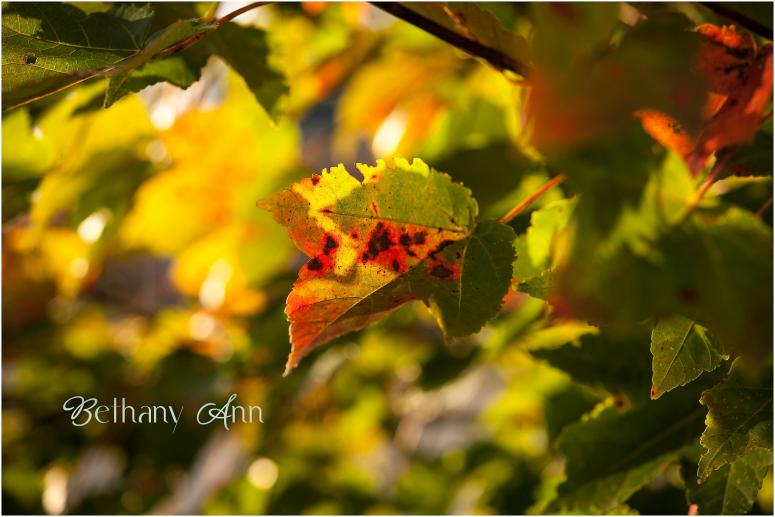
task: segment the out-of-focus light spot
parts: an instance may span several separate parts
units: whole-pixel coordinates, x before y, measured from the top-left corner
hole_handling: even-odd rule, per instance
[[[85,277],[89,270],[89,262],[86,258],[82,257],[77,257],[72,260],[69,265],[69,269],[71,274],[75,277],[80,279]]]
[[[268,490],[274,485],[277,480],[279,472],[277,465],[270,458],[259,458],[252,462],[247,471],[247,479],[257,488],[263,490]]]
[[[165,161],[168,159],[169,155],[166,147],[162,141],[158,139],[154,139],[147,144],[146,149],[146,153],[150,160],[157,163]]]
[[[111,326],[113,333],[113,340],[121,351],[127,355],[132,353],[141,342],[143,336],[146,331],[146,325],[145,320],[141,317],[134,316],[120,319]]]
[[[220,259],[211,266],[207,277],[200,288],[199,295],[200,302],[206,309],[216,309],[221,306],[225,298],[226,286],[232,275],[232,269],[228,262],[222,259]]]
[[[176,117],[176,112],[169,106],[161,103],[154,107],[150,117],[152,123],[157,130],[165,130],[170,128],[173,124]]]
[[[400,110],[395,110],[382,122],[375,135],[372,144],[372,148],[373,154],[377,157],[389,157],[394,153],[401,141],[406,130],[407,118],[405,113]]]
[[[44,136],[44,134],[42,130],[39,126],[35,125],[32,129],[32,133],[34,138],[38,140],[42,140]]]
[[[58,515],[65,512],[67,501],[67,494],[68,474],[62,467],[53,467],[48,470],[44,476],[44,490],[42,496],[42,505],[45,511],[50,515]]]
[[[96,242],[101,235],[106,225],[111,214],[109,210],[101,208],[88,216],[80,223],[77,230],[78,234],[83,241],[90,244]]]
[[[408,383],[414,382],[418,378],[421,373],[421,370],[417,363],[412,362],[398,368],[396,372],[396,376],[401,380]]]
[[[204,312],[198,312],[193,314],[189,320],[189,331],[192,337],[197,340],[204,340],[212,335],[216,328],[216,321],[214,317]]]

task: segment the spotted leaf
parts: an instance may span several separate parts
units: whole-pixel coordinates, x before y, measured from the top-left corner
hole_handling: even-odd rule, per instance
[[[494,222],[476,223],[478,207],[469,190],[418,160],[389,159],[374,166],[357,165],[363,180],[359,181],[341,165],[300,181],[289,188],[259,202],[259,206],[270,211],[276,220],[286,227],[292,240],[310,259],[300,270],[286,306],[292,349],[286,368],[286,374],[313,349],[343,334],[363,328],[391,313],[409,301],[422,300],[427,304],[446,336],[460,336],[475,332],[498,311],[510,281],[514,234],[510,227]]]

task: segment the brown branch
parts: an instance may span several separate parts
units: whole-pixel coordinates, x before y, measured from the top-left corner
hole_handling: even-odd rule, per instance
[[[499,70],[503,71],[508,70],[528,79],[531,72],[530,67],[499,51],[468,38],[424,16],[397,2],[370,2],[373,6],[407,22],[472,55],[483,59]]]
[[[265,2],[255,2],[247,5],[241,8],[229,13],[214,21],[215,25],[219,26],[239,16],[244,13],[259,7],[272,3],[267,1]]]
[[[566,178],[565,174],[561,173],[546,182],[537,190],[524,199],[498,220],[502,223],[506,224],[520,214],[532,204],[537,199],[546,192],[556,186],[562,183]]]
[[[750,18],[744,14],[722,3],[714,2],[700,2],[700,4],[719,15],[729,19],[752,32],[773,41],[773,31],[759,22]]]

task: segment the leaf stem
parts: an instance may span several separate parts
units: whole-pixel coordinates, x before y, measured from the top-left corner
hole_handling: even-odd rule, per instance
[[[768,208],[772,205],[773,201],[773,196],[771,195],[757,211],[756,214],[757,217],[762,217]]]
[[[533,202],[549,190],[563,182],[566,178],[565,173],[560,173],[549,180],[533,193],[528,196],[515,206],[499,220],[501,223],[506,224],[519,215]]]
[[[483,59],[500,71],[508,70],[528,79],[531,71],[529,66],[497,50],[459,34],[397,2],[370,2],[373,6],[409,23],[470,54]]]

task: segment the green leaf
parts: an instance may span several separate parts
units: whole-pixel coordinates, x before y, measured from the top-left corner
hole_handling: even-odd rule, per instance
[[[558,440],[558,447],[566,458],[566,480],[558,487],[557,498],[545,509],[547,513],[582,509],[587,513],[607,512],[622,503],[661,472],[666,466],[677,458],[683,448],[695,442],[703,427],[703,412],[697,401],[700,394],[713,380],[713,376],[706,376],[681,389],[673,391],[661,399],[638,406],[623,413],[611,406],[565,428]]]
[[[199,74],[201,67],[193,69],[182,57],[175,57],[161,60],[148,62],[142,66],[123,75],[111,78],[103,100],[102,106],[106,108],[111,106],[118,100],[129,93],[138,92],[147,87],[160,82],[167,82],[184,89],[190,86],[199,79]]]
[[[429,305],[440,326],[447,336],[464,336],[480,330],[484,324],[496,315],[502,304],[502,299],[506,294],[511,278],[511,264],[514,258],[512,243],[514,239],[514,233],[511,227],[497,222],[487,221],[478,224],[471,235],[463,241],[452,246],[437,256],[445,256],[456,265],[460,267],[460,275],[456,283],[434,280],[432,271],[428,274],[423,272],[423,268],[417,268],[403,280],[407,288],[416,290]],[[458,252],[463,258],[457,257]]]
[[[124,95],[160,81],[167,81],[182,87],[190,86],[196,79],[181,58],[165,59],[154,62],[148,62],[155,56],[167,48],[190,37],[196,33],[204,33],[216,29],[213,25],[203,24],[190,20],[178,20],[150,37],[143,49],[124,61],[114,70],[105,94],[104,106],[109,107]],[[145,69],[136,73],[134,69],[141,68]]]
[[[109,76],[110,80],[104,96],[104,106],[109,107],[125,95],[162,81],[186,88],[199,79],[201,69],[213,53],[217,53],[244,79],[258,101],[273,118],[277,117],[278,101],[288,90],[282,75],[268,65],[267,58],[269,51],[264,31],[256,28],[245,27],[229,22],[219,27],[198,21],[195,9],[158,4],[158,17],[151,8],[122,4],[106,12],[85,13],[73,5],[51,3],[12,4],[3,11],[3,108],[10,109],[98,76]],[[176,44],[191,38],[204,39],[179,53],[169,52]]]
[[[275,120],[278,115],[278,100],[288,92],[288,87],[283,76],[268,64],[269,48],[265,32],[261,29],[250,27],[244,27],[230,22],[223,25],[214,36],[212,42],[214,52],[221,56],[231,67],[235,71],[242,76],[250,90],[269,115]]]
[[[576,198],[557,201],[531,213],[531,224],[527,231],[527,246],[530,259],[534,267],[548,267],[553,240],[556,234],[566,226],[576,204]]]
[[[570,343],[558,348],[549,349],[531,350],[531,354],[557,368],[566,372],[576,381],[590,386],[604,389],[614,394],[626,394],[632,401],[646,401],[650,376],[650,365],[646,338],[615,338],[606,333],[587,333],[578,339],[579,344]]]
[[[514,244],[517,253],[513,266],[514,279],[518,282],[517,290],[528,294],[536,298],[544,299],[550,294],[552,278],[550,269],[552,252],[556,235],[566,227],[577,203],[575,198],[554,201],[531,213],[531,222],[525,234],[518,236]]]
[[[764,449],[755,448],[731,463],[726,465],[715,471],[701,484],[697,482],[696,465],[685,461],[682,465],[682,473],[686,486],[687,503],[696,504],[700,515],[741,515],[749,512],[754,502],[773,461],[772,451]]]
[[[111,79],[106,95],[105,103],[107,107],[127,93],[139,91],[148,86],[164,80],[185,89],[199,79],[201,70],[211,55],[216,54],[223,58],[235,72],[241,75],[258,102],[275,121],[279,114],[278,102],[289,90],[282,75],[268,64],[269,49],[264,30],[252,27],[244,27],[232,22],[228,22],[206,36],[203,41],[185,50],[181,55],[159,60],[146,62],[143,66]],[[187,21],[180,20],[161,32],[157,40],[174,39],[176,34],[185,38]],[[203,25],[189,34],[211,31],[208,25]],[[166,48],[168,44],[160,48]]]
[[[151,21],[151,11],[115,11],[128,18],[108,13],[97,12],[88,15],[72,5],[56,3],[37,3],[12,3],[3,8],[2,17],[2,77],[3,109],[9,109],[63,89],[97,75],[140,52],[147,37]]]
[[[721,344],[710,335],[705,328],[682,316],[674,316],[658,320],[652,332],[651,339],[652,367],[652,379],[651,398],[656,399],[673,388],[684,385],[695,379],[705,371],[712,371],[727,357]]]
[[[341,165],[299,182],[292,187],[259,202],[260,206],[270,211],[275,219],[286,227],[295,244],[312,259],[303,267],[287,301],[286,311],[290,324],[292,350],[287,369],[292,369],[305,354],[334,338],[376,322],[411,300],[424,300],[447,336],[459,336],[474,332],[497,313],[510,284],[514,234],[510,227],[494,222],[476,223],[478,206],[466,188],[418,160],[390,159],[371,167],[358,164],[364,179],[360,183]]]
[[[699,461],[698,474],[700,481],[705,481],[716,469],[733,462],[755,448],[766,448],[772,451],[773,413],[772,369],[770,366],[762,379],[749,379],[742,359],[737,359],[733,365],[728,377],[725,381],[702,394],[701,402],[708,410],[706,421],[707,426],[701,437],[701,444],[706,449]]]

